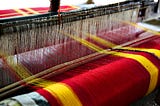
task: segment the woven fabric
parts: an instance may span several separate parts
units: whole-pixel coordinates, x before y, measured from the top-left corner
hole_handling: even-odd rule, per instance
[[[106,56],[106,57],[96,60],[79,67],[64,73],[63,74],[49,79],[51,80],[64,83],[71,87],[72,89],[78,97],[83,105],[86,106],[124,106],[128,105],[134,101],[139,99],[145,95],[148,89],[150,81],[150,76],[149,74],[143,66],[136,61],[132,59],[124,58],[113,56]],[[135,54],[140,55],[145,57],[153,63],[158,69],[159,71],[160,67],[158,64],[160,60],[154,55],[150,53],[145,52],[131,51],[124,51],[127,53]],[[160,48],[160,43],[159,45],[160,38],[158,38],[158,39],[147,42],[140,45],[138,47],[157,49],[159,50]],[[56,98],[54,102],[52,101],[55,97],[51,95],[48,100],[50,104],[59,103],[59,100],[57,99]],[[36,91],[44,96],[44,97],[48,98],[48,96],[45,89],[39,89],[41,90]],[[159,86],[159,82],[158,80],[157,86]]]
[[[53,81],[53,84],[52,84],[45,88],[37,88],[35,91],[46,99],[46,103],[52,106],[59,106],[66,103],[66,104],[70,104],[71,106],[77,102],[74,101],[78,101],[77,103],[81,105],[88,106],[126,106],[135,101],[145,96],[149,88],[151,75],[150,74],[146,68],[138,61],[136,59],[130,58],[121,57],[117,55],[109,55],[104,57],[90,62],[68,71],[54,77],[49,77],[51,78],[45,80],[48,80]],[[149,52],[149,49],[160,50],[160,37],[156,37],[156,38],[138,45],[134,47],[137,48],[141,49],[140,51],[136,50],[120,50],[119,52],[135,55],[138,55],[143,57],[152,63],[158,70],[158,75],[159,77],[159,72],[160,68],[159,63],[160,61],[157,55]],[[158,81],[156,85],[156,86],[160,86],[160,78],[158,77]],[[58,83],[54,84],[56,81]],[[143,52],[144,47],[145,51]],[[63,93],[58,93],[58,92],[62,92]],[[32,101],[28,101],[29,103]],[[147,51],[148,48],[148,53]],[[30,94],[25,94],[28,95]],[[21,97],[24,95],[20,96]],[[16,98],[18,97],[13,97]]]
[[[0,18],[6,18],[18,16],[27,16],[35,14],[39,14],[46,13],[49,11],[49,7],[37,7],[33,8],[27,8],[13,9],[4,10],[0,10]],[[60,8],[61,12],[65,12],[78,9],[81,8],[77,6],[65,5],[66,6],[61,6]]]
[[[141,50],[142,51],[134,50],[134,47],[133,50],[116,50],[119,52],[138,56],[140,61],[136,58],[123,55],[124,56],[118,55],[108,55],[104,57],[90,62],[85,64],[59,75],[44,80],[54,81],[53,83],[44,88],[37,88],[34,92],[39,95],[40,99],[43,99],[43,103],[38,101],[39,105],[43,105],[60,106],[62,105],[75,106],[76,104],[80,106],[82,105],[87,106],[126,106],[144,96],[148,92],[150,85],[152,88],[151,91],[156,88],[155,87],[160,85],[160,80],[159,75],[160,65],[158,64],[160,61],[156,54]],[[58,56],[59,52],[64,51],[65,56],[59,58],[63,60],[62,63],[66,61],[68,56],[72,54],[78,54],[82,49],[86,50],[87,47],[79,43],[73,41],[66,44],[58,44],[53,47],[47,48],[45,52],[44,48],[42,51],[46,53],[42,58],[39,53],[40,53],[41,49],[34,55],[30,55],[31,57],[27,57],[26,53],[19,54],[19,61],[28,69],[33,71],[32,73],[34,74],[41,71],[49,68],[57,64],[53,61],[54,56]],[[120,30],[105,33],[103,30],[98,33],[97,36],[103,39],[111,42],[117,45],[122,44],[128,41],[134,40],[134,39],[138,38],[143,31],[137,30],[130,31],[128,30],[134,27],[127,26],[119,29]],[[15,104],[27,105],[30,104],[37,104],[38,99],[35,102],[35,96],[29,94],[25,94],[11,98],[11,102],[13,102],[12,99],[16,100]],[[158,39],[154,39],[141,44],[137,44],[136,48],[155,49],[159,51],[160,49],[160,37],[155,37]],[[24,15],[31,14],[31,9],[21,9],[17,10],[13,10]],[[97,42],[90,38],[84,39],[99,46],[105,46]],[[68,48],[72,45],[76,46],[79,45],[80,49],[75,48],[73,47],[71,51],[76,51],[74,52],[67,52]],[[156,72],[155,76],[158,75],[158,80],[156,76],[154,81],[152,81],[151,77],[154,77],[154,72]],[[150,62],[144,63],[146,62],[142,63],[142,58]],[[48,49],[53,50],[52,54],[49,52],[47,52]],[[28,98],[26,102],[23,98],[24,97]],[[102,48],[110,48],[108,45]],[[5,10],[9,12],[14,12],[11,10]],[[93,50],[90,50],[89,53],[93,53]],[[73,56],[69,59],[75,59]],[[129,33],[127,37],[125,33]],[[85,54],[81,54],[81,58]],[[39,9],[34,9],[39,12]],[[155,84],[152,85],[152,82],[155,82]],[[150,67],[151,64],[154,68]],[[26,11],[30,10],[30,12]],[[41,61],[37,61],[40,59]],[[149,72],[153,70],[153,72]]]

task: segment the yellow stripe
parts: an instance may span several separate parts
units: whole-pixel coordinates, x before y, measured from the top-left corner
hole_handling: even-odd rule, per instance
[[[151,49],[141,48],[134,48],[128,47],[124,47],[119,49],[128,50],[135,50],[145,52],[151,53],[155,55],[156,57],[160,58],[160,50],[155,49]]]
[[[140,58],[140,55],[121,53],[113,53],[113,55],[117,55],[119,56],[133,59],[137,61],[143,65],[149,73],[151,78],[150,79],[150,84],[148,90],[146,94],[147,94],[154,90],[156,86],[158,79],[158,68],[151,62],[146,58],[145,59],[142,55]],[[137,48],[125,47],[117,46],[119,48],[119,49],[128,50],[136,50],[151,53],[158,57],[159,59],[160,57],[160,50],[153,49]],[[111,44],[104,40],[105,39],[101,40],[102,38],[95,37],[99,39],[93,39],[96,41],[100,41],[98,42],[106,46],[113,47],[117,47],[115,46],[117,45],[115,45],[111,43]]]
[[[115,53],[112,55],[114,55],[118,56],[132,59],[137,61],[138,62],[149,72],[150,76],[150,82],[148,90],[146,94],[146,95],[152,92],[156,87],[158,80],[158,73],[159,71],[157,67],[150,61],[146,58],[140,55],[131,54],[123,53]]]
[[[12,9],[14,10],[20,14],[22,14],[23,16],[27,16],[30,15],[25,12],[19,9]]]
[[[150,61],[145,57],[141,56],[142,55],[131,54],[123,53],[112,51],[103,50],[103,49],[96,45],[91,43],[87,43],[89,42],[83,39],[83,40],[82,42],[81,38],[75,37],[72,35],[67,34],[67,36],[69,36],[77,41],[81,42],[82,44],[98,52],[102,53],[109,54],[122,57],[129,58],[134,60],[138,62],[147,70],[150,75],[150,82],[148,90],[146,94],[146,95],[153,91],[155,89],[158,79],[158,68]],[[91,44],[93,45],[90,45]]]
[[[78,97],[77,96],[72,90],[69,86],[63,83],[55,83],[57,84],[53,84],[45,88],[44,89],[51,93],[54,97],[58,98],[63,106],[82,106],[82,105]]]
[[[23,8],[26,10],[30,12],[35,14],[39,14],[40,13],[30,8]]]

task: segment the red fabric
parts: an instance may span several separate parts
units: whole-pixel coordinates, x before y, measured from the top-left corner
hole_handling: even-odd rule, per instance
[[[0,18],[4,18],[9,17],[18,16],[22,15],[20,13],[16,13],[16,11],[9,9],[11,10],[0,10]]]
[[[139,63],[134,60],[112,56],[105,56],[105,57],[95,60],[79,67],[75,68],[60,75],[58,75],[52,78],[50,76],[49,80],[65,83],[70,86],[77,95],[84,106],[124,106],[128,105],[132,102],[144,96],[147,91],[149,84],[149,75],[145,68],[140,65]],[[53,59],[60,55],[58,53],[62,53],[64,57],[60,57],[62,63],[65,61],[69,61],[67,58],[74,59],[75,54],[81,53],[80,57],[86,55],[81,52],[82,48],[85,48],[82,50],[88,50],[88,54],[94,51],[90,50],[76,42],[68,42],[70,43],[57,45],[54,47],[50,47],[54,49],[47,54],[42,56],[36,54],[36,57],[28,57],[27,53],[17,54],[20,56],[19,61],[30,70],[35,74],[36,73],[43,70],[53,66],[57,64]],[[130,27],[124,27],[118,30],[111,32],[104,31],[100,31],[96,34],[100,37],[110,41],[117,44],[121,44],[123,43],[137,38],[142,31],[137,31],[133,30],[133,32],[128,32]],[[52,106],[58,105],[57,99],[48,92],[40,88],[36,91],[46,98]],[[128,51],[124,52],[135,54],[143,55],[155,64],[159,68],[160,68],[159,64],[160,60],[153,55],[148,53],[140,52]],[[153,48],[160,49],[160,43],[159,45],[160,38],[146,42],[136,47],[140,47]],[[72,49],[70,52],[67,47],[71,47]],[[126,33],[130,34],[127,37]],[[87,39],[94,43],[96,43],[88,39]],[[78,44],[80,48],[77,48]],[[72,55],[74,57],[68,57]],[[158,81],[158,86],[160,83]],[[41,52],[36,52],[39,53]],[[160,77],[159,80],[160,82]]]
[[[67,84],[72,87],[72,88],[78,96],[83,104],[85,106],[125,106],[134,101],[142,97],[146,92],[148,88],[149,80],[149,75],[147,71],[138,63],[134,60],[121,58],[113,62],[107,64],[107,62],[105,65],[103,61],[97,60],[93,62],[86,64],[90,64],[94,65],[97,61],[102,63],[103,65],[99,67],[86,71],[83,71],[85,67],[86,70],[86,66],[86,65],[82,66],[65,73],[58,77],[62,80],[61,81]],[[149,59],[154,63],[156,63],[160,61],[156,59],[152,55],[144,53],[140,53]],[[110,56],[110,57],[106,56],[106,59],[110,60],[114,57]],[[70,74],[68,78],[62,76],[67,76],[67,73],[69,74],[70,71]],[[78,71],[79,69],[79,74],[77,74],[77,69]],[[48,101],[51,102],[53,101]]]
[[[41,96],[42,94],[44,98],[48,101],[50,102],[48,103],[52,106],[59,106],[58,102],[54,96],[53,96],[48,92],[45,90],[41,89],[37,91]]]
[[[33,10],[38,12],[41,13],[47,13],[49,9],[48,7],[38,7],[36,8],[30,8],[33,9]]]
[[[139,99],[144,96],[147,91],[149,84],[149,80],[150,78],[148,73],[144,67],[143,67],[137,62],[135,60],[123,58],[112,56],[107,56],[99,59],[86,64],[64,73],[63,74],[49,79],[55,81],[59,81],[67,84],[71,87],[78,96],[84,106],[126,106],[133,102],[134,101]],[[144,52],[126,51],[125,52],[134,54],[138,54],[143,56],[150,60],[153,64],[157,66],[158,70],[160,68],[159,64],[160,60],[157,58],[152,54]],[[140,45],[142,47],[150,47],[150,43],[151,41],[151,45],[154,41],[154,45],[152,45],[152,48],[159,49],[160,46],[158,42],[160,39],[159,37],[158,39],[147,42]],[[51,101],[49,100],[49,102],[53,102]],[[160,84],[159,82],[158,85]]]
[[[116,105],[122,106],[126,105],[135,100],[135,98],[140,97],[145,94],[146,91],[148,87],[149,81],[149,76],[147,72],[138,64],[134,61],[129,59],[122,59],[119,61],[113,62],[107,65],[102,66],[83,74],[72,78],[73,79],[69,79],[62,81],[64,82],[71,86],[74,91],[76,92],[82,103],[86,106],[118,106]]]
[[[138,45],[139,48],[145,48],[152,49],[156,49],[160,50],[160,38],[159,38],[152,40],[142,44]],[[156,85],[160,85],[160,73],[159,71],[159,75],[158,84]],[[158,68],[159,66],[159,62],[157,62],[155,63]],[[160,59],[153,54],[151,55],[155,56],[155,58],[159,59],[160,61]]]
[[[22,14],[18,13],[15,11],[11,9],[7,9],[9,10],[0,10],[0,18],[6,18],[18,16],[22,16]],[[81,8],[79,7],[67,5],[63,6],[61,6],[60,9],[61,12],[65,12],[77,9]],[[32,9],[32,10],[37,12],[40,13],[47,13],[49,11],[49,7],[37,7],[35,8],[29,8]],[[34,13],[29,11],[24,8],[21,8],[23,9],[19,9],[28,14],[34,14]]]
[[[148,48],[153,49],[151,48],[159,49],[160,51],[160,38],[157,38],[157,39],[149,41],[146,43],[145,43],[138,45],[138,47],[143,48]],[[159,36],[158,34],[157,36]]]

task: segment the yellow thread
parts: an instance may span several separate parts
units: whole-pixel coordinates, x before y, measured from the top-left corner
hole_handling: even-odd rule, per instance
[[[28,82],[28,84],[36,85],[36,86],[45,88],[46,87],[50,85],[57,83],[56,82],[42,79],[41,78],[37,78],[33,80]]]
[[[144,52],[152,53],[153,54],[157,57],[160,58],[160,50],[155,49],[151,49],[141,48],[135,48],[127,47],[123,47],[119,49],[128,50],[136,50]]]
[[[160,33],[158,32],[147,28],[136,24],[136,23],[129,22],[127,21],[122,21],[125,23],[136,27],[143,30],[151,33],[156,35],[160,35]]]
[[[127,50],[136,50],[140,51],[144,52],[142,51],[154,54],[156,57],[160,58],[160,50],[154,49],[141,48],[129,47],[123,47],[115,44],[109,41],[105,40],[104,39],[97,36],[90,36],[90,38],[91,38],[104,46],[109,47],[116,49]]]
[[[71,35],[63,32],[59,32],[66,35],[79,42],[83,44],[93,50],[94,49],[96,51],[101,51],[105,49],[101,48],[100,47],[95,45],[96,44],[91,43],[84,39],[76,37],[77,36]]]
[[[105,46],[112,47],[116,46],[117,45],[109,41],[107,41],[95,35],[88,34],[91,35],[90,38],[96,41],[97,41]]]
[[[12,9],[19,13],[23,15],[23,16],[27,16],[30,15],[25,12],[19,9]]]
[[[132,54],[123,53],[112,51],[103,50],[103,49],[96,45],[91,43],[87,43],[89,42],[83,39],[82,41],[81,38],[75,37],[72,35],[67,34],[67,36],[69,36],[77,41],[81,42],[82,44],[98,52],[112,55],[123,57],[132,59],[138,62],[149,72],[150,76],[150,82],[148,90],[146,94],[146,95],[153,91],[155,89],[158,79],[158,68],[150,61],[146,58],[140,55]],[[92,44],[92,48],[91,45],[90,46],[87,44]]]
[[[3,58],[7,64],[8,65],[12,68],[21,79],[24,79],[31,76],[32,74],[33,73],[29,73],[31,72],[24,66],[19,62],[18,62],[17,58],[14,58],[14,56],[7,56],[3,53],[1,51],[0,55],[1,54],[2,57],[3,55]]]
[[[153,91],[156,86],[158,79],[158,68],[151,62],[146,58],[145,58],[142,56],[133,54],[121,53],[120,52],[118,53],[113,53],[113,55],[117,55],[118,54],[118,56],[129,58],[133,59],[137,61],[146,68],[149,73],[151,78],[150,79],[150,84],[148,90],[146,94],[148,94],[152,91]],[[143,51],[154,54],[156,56],[159,58],[160,58],[160,50],[153,49],[137,48],[125,47],[117,46],[119,48],[119,49],[128,50],[134,50]],[[98,41],[102,44],[106,46],[113,47],[113,45],[114,45],[115,48],[116,46],[117,45],[112,44],[112,42],[110,46],[110,43],[105,43],[105,42],[104,38],[103,40],[98,40],[96,39],[94,40]],[[103,38],[98,38],[100,39],[101,39]],[[95,37],[97,38],[99,37]],[[101,42],[99,41],[103,41]]]
[[[57,84],[53,84],[45,88],[44,89],[51,93],[51,94],[60,100],[63,106],[82,106],[82,105],[79,99],[72,89],[67,85],[63,83],[55,83]]]
[[[9,66],[10,67],[14,70],[12,71],[15,71],[19,78],[20,77],[22,79],[28,78],[28,77],[32,76],[32,73],[23,65],[19,62],[17,62],[19,61],[15,59],[18,59],[13,57],[15,56],[8,56],[4,53],[0,52],[0,56],[2,56],[2,57]],[[26,82],[29,84],[35,85],[41,87],[47,87],[47,86],[52,84],[55,83],[55,82],[47,80],[46,80],[39,78],[35,78],[34,80]]]
[[[23,79],[31,76],[33,74],[31,73],[30,72],[27,68],[26,70],[26,66],[25,68],[21,63],[17,62],[15,62],[13,58],[15,57],[12,58],[11,55],[8,59],[7,57],[7,63],[11,66],[13,67],[11,68],[15,69],[13,70],[17,72],[16,73]]]
[[[14,57],[12,56],[10,56],[6,58],[8,65],[11,66],[11,67],[18,75],[21,79],[24,79],[29,77],[32,76],[32,72],[31,74],[30,71],[24,66],[20,63],[19,62],[15,62]],[[39,78],[35,78],[34,80],[27,82],[26,83],[35,85],[39,87],[46,87],[51,84],[56,83],[48,80],[46,80]]]
[[[26,10],[30,12],[35,14],[39,14],[40,13],[30,8],[23,8]]]

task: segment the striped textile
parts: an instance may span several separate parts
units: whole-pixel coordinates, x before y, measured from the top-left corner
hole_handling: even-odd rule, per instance
[[[149,87],[151,77],[148,71],[140,63],[133,59],[119,57],[111,55],[91,62],[77,68],[64,73],[63,74],[50,79],[50,80],[58,82],[57,84],[63,84],[67,86],[69,86],[76,96],[81,103],[81,105],[88,106],[126,106],[142,97],[146,94]],[[55,106],[57,103],[57,106],[63,104],[63,100],[59,97],[60,96],[64,95],[60,93],[59,94],[57,98],[57,91],[53,89],[53,91],[49,90],[55,86],[58,86],[53,84],[53,85],[49,86],[46,88],[37,90],[36,93],[37,92],[45,97],[49,101],[50,105],[51,105]],[[142,56],[149,60],[158,70],[157,75],[159,76],[159,70],[160,68],[159,63],[160,61],[158,57],[151,53],[139,51],[126,51],[128,50],[124,51],[123,52],[131,54],[138,55]],[[158,38],[158,39],[147,42],[140,45],[137,47],[160,50],[160,43],[159,45],[160,38]],[[64,99],[67,99],[67,101],[70,101],[70,94],[66,92],[65,91],[66,94]],[[159,86],[159,78],[158,76],[157,78],[158,82],[157,82],[156,86]],[[157,69],[152,69],[152,71],[156,70]],[[70,102],[71,106],[72,106],[72,102]]]
[[[0,11],[0,18],[6,18],[18,16],[27,16],[35,14],[38,14],[47,13],[49,9],[49,7],[38,7],[34,8],[27,8],[15,9],[1,10]],[[78,9],[81,7],[70,5],[63,5],[65,6],[61,6],[60,9],[61,12],[65,12]]]
[[[40,101],[45,101],[46,105],[57,106],[87,106],[127,106],[133,102],[152,92],[154,89],[160,85],[159,73],[160,67],[159,62],[160,62],[159,58],[160,46],[160,36],[154,36],[154,39],[137,45],[132,49],[128,49],[120,50],[118,52],[90,62],[59,75],[50,78],[45,80],[53,81],[53,84],[49,84],[49,85],[43,88],[38,88],[33,92],[40,96],[42,100]],[[13,97],[9,99],[14,99],[21,105],[26,106],[22,103],[23,99],[16,99],[25,96],[32,98],[33,95],[30,96],[30,92],[29,94],[22,95],[19,97]],[[33,99],[28,99],[27,103],[34,103]],[[0,104],[5,104],[3,100]],[[134,48],[140,48],[135,50]]]
[[[9,106],[14,106],[12,105],[21,106],[82,106],[128,106],[133,102],[152,92],[154,89],[160,85],[160,73],[159,75],[160,67],[160,58],[160,36],[154,36],[153,39],[146,42],[141,43],[137,42],[138,44],[134,46],[134,48],[121,49],[117,48],[116,52],[112,52],[108,55],[75,68],[65,72],[59,75],[44,80],[49,81],[51,83],[42,88],[40,87],[33,88],[29,93],[13,97],[0,102],[0,105]],[[129,33],[126,28],[118,30],[122,32],[116,32],[103,33],[103,30],[98,33],[98,37],[99,37],[112,42],[116,45],[122,44],[128,41],[135,39],[140,36],[145,36],[140,33],[144,33],[144,31],[132,32],[129,36],[125,36],[125,33]],[[37,56],[30,60],[25,59],[25,54],[22,53],[21,58],[19,61],[30,70],[36,70],[41,71],[55,65],[53,61],[45,55],[42,59],[44,59],[43,64],[34,61],[35,58],[41,59]],[[16,16],[27,16],[25,15],[44,13],[48,11],[48,8],[28,8],[24,9],[0,10],[0,18],[6,18]],[[100,46],[103,48],[111,48],[109,47],[103,47],[102,45],[90,38],[84,39],[90,42],[94,45]],[[67,6],[61,11],[68,11],[78,9],[78,7]],[[57,55],[62,49],[64,45],[56,45]],[[73,44],[78,45],[80,43],[75,42],[70,42],[64,46],[68,47]],[[65,60],[69,52],[66,52],[66,57],[63,57],[63,60]],[[79,51],[74,49],[73,48],[74,53]],[[48,54],[53,58],[54,51],[53,54]],[[28,66],[33,63],[32,67],[27,67]],[[91,51],[95,50],[93,46]],[[146,35],[151,33],[145,33]]]

